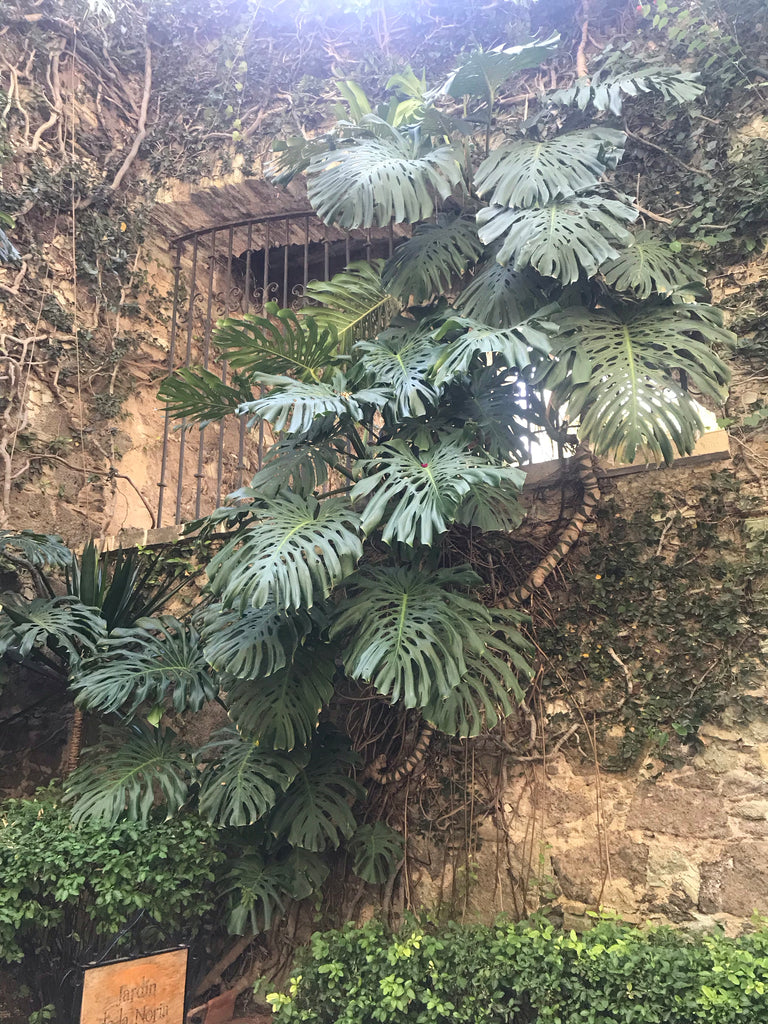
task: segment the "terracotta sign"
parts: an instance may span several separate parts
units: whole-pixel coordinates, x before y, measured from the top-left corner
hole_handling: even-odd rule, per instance
[[[86,969],[84,979],[80,1024],[183,1024],[186,975],[188,950],[186,948]]]

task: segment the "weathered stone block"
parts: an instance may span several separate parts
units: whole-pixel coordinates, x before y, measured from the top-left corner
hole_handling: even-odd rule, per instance
[[[672,786],[656,786],[647,784],[639,786],[632,801],[627,820],[627,828],[672,835],[696,838],[727,838],[730,834],[726,813],[722,800],[714,798],[711,792],[693,789],[682,789]]]

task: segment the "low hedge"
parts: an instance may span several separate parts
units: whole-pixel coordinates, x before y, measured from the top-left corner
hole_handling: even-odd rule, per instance
[[[267,997],[275,1012],[276,1024],[366,1024],[377,1020],[391,1024],[433,1024],[444,1020],[456,1024],[678,1024],[761,1024],[768,1021],[768,931],[760,930],[733,940],[718,932],[694,935],[665,927],[642,930],[614,921],[601,921],[583,935],[562,931],[542,917],[516,924],[501,919],[493,927],[451,925],[436,930],[413,920],[393,935],[379,923],[314,935],[290,980],[287,994],[274,993]]]

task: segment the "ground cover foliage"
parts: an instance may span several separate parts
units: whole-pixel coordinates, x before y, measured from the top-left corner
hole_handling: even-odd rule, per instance
[[[313,936],[292,977],[286,994],[269,994],[276,1020],[320,1024],[350,1024],[363,1020],[424,1024],[442,1020],[475,1024],[576,1024],[727,1024],[760,1019],[768,1009],[768,937],[764,930],[733,940],[720,934],[692,936],[666,928],[643,930],[605,920],[583,934],[564,932],[539,917],[518,925],[501,920],[492,926],[434,928],[414,920],[393,934],[377,922]]]
[[[655,50],[667,26],[641,10],[637,50],[610,47],[590,57],[589,77],[570,74],[578,33],[569,21],[559,42],[549,31],[495,51],[490,44],[462,58],[440,30],[434,80],[400,72],[385,91],[391,53],[358,67],[358,80],[339,83],[341,121],[307,145],[304,130],[329,126],[309,81],[294,86],[311,114],[277,147],[273,172],[279,181],[306,171],[310,198],[323,218],[348,227],[412,223],[412,235],[383,266],[353,267],[313,296],[322,306],[221,323],[214,340],[236,374],[229,387],[203,371],[186,370],[162,390],[173,415],[202,423],[237,414],[278,431],[264,471],[225,508],[198,526],[209,587],[191,614],[170,615],[174,581],[90,555],[87,589],[68,552],[49,538],[1,534],[7,566],[22,574],[22,596],[3,603],[2,643],[6,658],[42,664],[70,683],[79,706],[105,722],[103,735],[68,782],[67,802],[80,829],[196,814],[213,826],[233,862],[216,866],[232,931],[268,930],[287,904],[320,890],[340,849],[365,883],[382,884],[402,860],[402,838],[377,817],[384,803],[362,773],[371,756],[373,720],[392,751],[404,715],[429,722],[449,737],[472,737],[504,721],[527,691],[535,660],[523,613],[492,607],[522,579],[510,579],[501,594],[470,551],[518,525],[521,469],[533,430],[545,430],[566,453],[574,447],[573,419],[596,451],[632,455],[642,444],[665,458],[691,450],[699,425],[693,396],[720,403],[728,373],[722,355],[732,340],[700,285],[702,263],[744,234],[718,238],[686,209],[692,240],[641,212],[651,199],[633,194],[638,123],[687,137],[714,128],[697,115],[742,83],[748,56],[738,40],[696,78],[681,34],[661,61]],[[243,95],[256,105],[260,65],[241,55],[247,24],[232,30],[214,75],[206,43],[192,52],[209,94],[188,118],[171,101],[190,47],[181,12],[152,4],[151,45],[177,54],[160,68],[162,125],[180,166],[191,166],[216,132],[247,156],[251,139],[275,136],[268,119],[250,133]],[[588,563],[590,605],[596,613],[594,672],[625,678],[598,650],[621,577],[667,590],[648,626],[659,623],[692,580],[660,559],[640,563],[653,528],[638,522],[644,542],[625,539],[625,557]],[[695,684],[704,669],[691,651],[691,701],[670,692],[666,708],[635,696],[621,704],[629,728],[616,768],[670,730],[687,740],[716,698]],[[112,194],[97,197],[82,216],[94,249],[82,272],[100,281],[129,264],[126,245],[140,229]],[[231,724],[194,750],[178,735],[178,719],[216,702],[225,705]],[[557,645],[571,675],[586,660],[572,646],[573,610],[565,605],[535,636],[547,655]],[[738,629],[747,583],[723,568],[734,614],[712,619],[712,630]],[[720,137],[712,165],[682,174],[678,184],[706,191],[706,210],[724,144]],[[45,191],[42,168],[35,196],[15,194],[9,209],[61,200],[62,178]],[[118,39],[140,9],[128,3],[99,23],[99,32]],[[67,189],[90,199],[99,182],[79,181],[70,167]],[[705,9],[694,39],[723,28]],[[114,50],[140,71],[139,51],[117,42]],[[491,7],[486,19],[502,18],[505,44],[512,30],[509,13]],[[306,73],[328,74],[328,51],[316,68],[302,52]],[[525,88],[525,118],[505,100]],[[615,649],[626,665],[636,653],[629,644]],[[751,237],[758,248],[762,221],[751,219]],[[752,215],[739,208],[732,220],[744,226]],[[706,681],[726,683],[726,665]],[[756,172],[750,210],[762,186]]]

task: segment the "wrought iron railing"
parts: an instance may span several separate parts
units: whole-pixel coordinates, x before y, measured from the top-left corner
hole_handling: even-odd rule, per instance
[[[179,367],[200,364],[210,370],[218,369],[225,383],[229,374],[226,361],[220,360],[211,344],[213,329],[218,318],[260,312],[267,301],[275,300],[282,306],[302,307],[306,285],[313,279],[327,280],[354,259],[368,260],[393,253],[394,233],[391,227],[386,232],[344,231],[324,225],[311,211],[302,210],[238,221],[185,234],[173,239],[173,300],[168,363],[169,374]],[[176,425],[166,413],[164,424],[156,526],[171,518],[177,524],[203,515],[220,505],[224,495],[241,486],[246,477],[262,467],[265,440],[263,424],[252,439],[247,436],[245,419],[199,429],[182,422]]]

